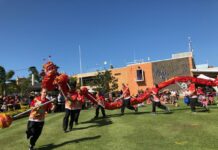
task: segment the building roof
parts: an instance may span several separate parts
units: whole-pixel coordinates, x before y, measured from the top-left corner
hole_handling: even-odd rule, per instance
[[[214,67],[212,68],[201,68],[191,69],[192,72],[214,72],[218,73],[218,67]]]
[[[203,74],[209,77],[213,78],[217,78],[218,74],[218,67],[215,67],[211,68],[201,68],[191,69],[191,73],[192,72],[194,76],[199,76],[197,75]]]

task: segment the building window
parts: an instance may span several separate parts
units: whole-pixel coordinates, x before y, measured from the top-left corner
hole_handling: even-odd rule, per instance
[[[121,75],[121,73],[116,73],[113,75],[117,76]]]
[[[137,69],[136,72],[136,76],[137,74],[136,79],[137,82],[144,81],[144,71],[141,69]]]

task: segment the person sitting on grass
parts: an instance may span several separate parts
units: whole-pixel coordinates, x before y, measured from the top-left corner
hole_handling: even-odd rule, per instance
[[[1,107],[2,112],[6,112],[7,110],[7,106],[6,102],[3,102],[3,105]]]

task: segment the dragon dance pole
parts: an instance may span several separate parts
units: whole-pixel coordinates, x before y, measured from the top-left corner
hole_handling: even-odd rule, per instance
[[[93,100],[99,105],[103,107],[104,108],[106,107],[101,103],[96,100],[97,99],[90,94],[88,93],[86,94],[92,98],[92,100]]]
[[[43,106],[48,104],[49,103],[53,102],[54,100],[55,102],[55,99],[51,99],[53,100],[50,100],[46,102],[35,107],[29,109],[23,112],[11,117],[12,116],[7,115],[3,113],[4,114],[0,114],[0,128],[6,128],[10,126],[13,121],[14,120],[20,116],[21,116],[35,109]]]
[[[64,93],[60,85],[58,85],[59,89],[64,97],[65,99],[66,101],[67,99],[67,97]]]
[[[20,116],[22,116],[22,115],[27,113],[30,112],[30,111],[43,106],[47,104],[55,101],[55,99],[51,99],[53,100],[50,100],[46,102],[35,107],[31,108],[27,110],[12,117],[14,119],[15,119]]]
[[[23,112],[11,117],[11,116],[4,114],[0,114],[0,128],[6,128],[10,126],[13,121],[14,120],[20,116],[21,116],[35,109],[43,106],[48,104],[49,103],[56,101],[54,100],[56,99],[52,99],[48,101],[35,107],[29,109]],[[65,98],[65,99],[67,98],[64,93],[60,86],[58,85],[60,90]]]

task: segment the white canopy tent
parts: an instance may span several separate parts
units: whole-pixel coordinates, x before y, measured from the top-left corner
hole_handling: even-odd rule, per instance
[[[205,79],[214,81],[215,79],[207,76],[203,74],[200,74],[197,78]],[[216,91],[218,94],[218,88],[217,87],[213,87]]]
[[[200,74],[197,78],[205,79],[214,81],[215,79],[207,76],[203,74]]]

